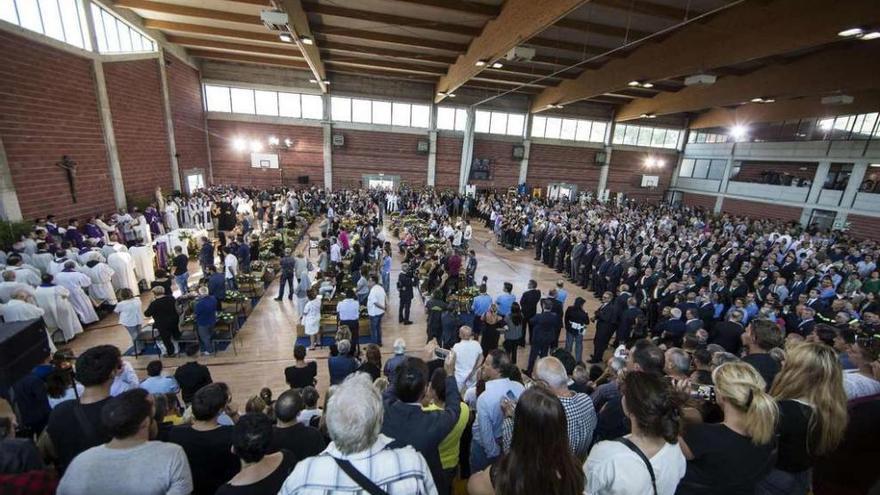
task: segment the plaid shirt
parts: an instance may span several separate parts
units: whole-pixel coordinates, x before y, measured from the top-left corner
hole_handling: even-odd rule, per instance
[[[576,393],[569,397],[558,397],[564,408],[567,420],[570,449],[579,459],[584,460],[592,442],[593,434],[597,424],[597,413],[589,394]],[[505,453],[509,451],[513,433],[513,418],[506,418],[502,424],[502,447]]]
[[[375,443],[365,451],[350,455],[342,454],[332,442],[319,456],[305,459],[299,462],[280,490],[279,495],[327,495],[337,493],[362,495],[368,493],[340,469],[334,458],[347,460],[359,471],[390,495],[434,495],[438,493],[424,457],[410,446],[395,449],[385,448],[394,440],[380,434]]]
[[[0,495],[51,495],[55,493],[58,482],[58,478],[53,472],[42,470],[30,471],[25,473],[0,475]]]

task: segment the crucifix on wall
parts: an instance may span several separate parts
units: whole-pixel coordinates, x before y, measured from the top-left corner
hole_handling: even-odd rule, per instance
[[[76,188],[76,183],[75,185],[77,165],[68,155],[63,155],[61,162],[56,162],[56,166],[60,167],[66,171],[67,178],[72,198],[73,203],[77,203]]]

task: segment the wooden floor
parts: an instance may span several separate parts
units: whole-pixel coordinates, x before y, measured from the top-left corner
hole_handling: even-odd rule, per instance
[[[231,388],[234,400],[243,410],[245,402],[263,387],[270,387],[276,396],[287,388],[284,378],[283,369],[293,364],[293,348],[295,341],[295,325],[298,319],[294,301],[277,302],[273,298],[277,294],[278,284],[276,279],[253,310],[239,333],[237,344],[238,352],[234,355],[231,346],[226,350],[210,357],[198,357],[199,361],[209,366],[214,380],[226,382]],[[477,280],[487,275],[489,292],[494,297],[501,293],[503,282],[512,282],[517,300],[526,288],[529,279],[535,279],[544,294],[553,287],[560,274],[533,260],[534,250],[510,251],[498,245],[488,230],[477,226],[471,244],[478,256]],[[405,326],[397,324],[398,297],[394,287],[400,267],[400,258],[395,254],[392,270],[388,312],[383,321],[383,360],[393,354],[392,345],[396,338],[401,337],[406,341],[408,354],[430,358],[432,347],[426,348],[426,328],[424,307],[418,295],[413,301],[411,318],[413,325]],[[78,354],[91,346],[102,344],[114,344],[124,351],[132,345],[129,336],[123,327],[118,324],[116,315],[111,315],[93,325],[68,345]],[[318,361],[318,388],[322,395],[329,385],[326,361],[329,353],[325,348],[310,352],[307,358]],[[587,310],[591,316],[600,303],[590,293],[567,282],[564,286],[568,292],[567,306],[578,296],[585,297]],[[146,366],[155,356],[126,357],[143,379]],[[162,359],[168,374],[189,359],[185,357]],[[590,328],[584,347],[584,359],[588,359],[591,351],[594,328]],[[524,368],[528,354],[528,348],[519,350],[518,364]],[[313,234],[318,229],[312,226]]]

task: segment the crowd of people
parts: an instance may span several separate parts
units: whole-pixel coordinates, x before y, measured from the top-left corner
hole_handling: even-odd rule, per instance
[[[281,252],[279,299],[298,297],[298,314],[314,348],[321,297],[345,291],[337,307],[340,323],[326,364],[331,386],[321,394],[317,388],[318,365],[303,344],[293,347],[294,363],[283,372],[290,388],[274,398],[271,390],[237,392],[243,409],[226,383],[214,383],[196,344],[185,348],[191,359],[167,376],[160,361],[152,361],[142,382],[115,346],[96,346],[75,357],[63,350],[17,383],[14,405],[0,404],[0,482],[29,483],[66,493],[329,493],[448,494],[464,479],[469,494],[753,494],[864,493],[877,486],[876,469],[880,383],[877,242],[856,241],[839,232],[815,232],[779,222],[712,214],[679,206],[550,201],[507,193],[463,198],[455,194],[402,189],[389,194],[380,191],[298,192],[277,195],[261,213],[260,192],[228,190],[229,198],[255,207],[235,221],[262,217],[261,230],[305,206],[323,215],[316,264],[300,253]],[[531,280],[521,295],[510,280],[493,296],[486,278],[478,279],[471,222],[482,218],[500,249],[533,249],[535,259],[560,273],[552,288]],[[392,342],[393,354],[383,362],[381,325],[387,306],[393,250],[384,227],[392,213],[418,215],[425,228],[400,230],[399,319],[405,332],[415,291],[424,294],[426,344],[424,352],[408,352],[402,338]],[[359,341],[360,306],[366,306],[371,331],[369,344]],[[218,286],[207,285],[200,301],[209,301],[214,289],[231,287],[223,273]],[[569,295],[575,285],[594,293],[598,303]],[[137,320],[124,303],[133,297],[129,288],[115,308]],[[525,370],[517,366],[517,354],[527,347]],[[584,341],[592,334],[592,355],[584,357]],[[20,266],[17,253],[6,256],[8,267]],[[208,274],[216,260],[199,258]],[[60,478],[45,475],[52,465]],[[153,317],[169,311],[155,306]]]

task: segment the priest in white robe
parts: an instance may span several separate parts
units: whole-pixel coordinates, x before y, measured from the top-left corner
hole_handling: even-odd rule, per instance
[[[36,289],[36,301],[38,306],[45,311],[43,317],[49,331],[50,335],[56,330],[61,329],[65,342],[70,340],[83,331],[82,326],[75,310],[69,300],[70,293],[66,288],[52,283],[52,276],[46,274],[43,284]]]
[[[115,234],[110,234],[110,240],[101,248],[101,253],[105,259],[108,259],[110,255],[116,252],[128,252],[128,248],[123,244],[118,242],[118,236]]]
[[[145,246],[139,245],[130,248],[129,253],[132,259],[137,280],[145,280],[148,286],[155,280],[154,261],[155,254],[151,246]]]
[[[115,305],[118,303],[114,288],[112,283],[112,279],[115,272],[109,265],[99,260],[91,260],[80,270],[90,278],[92,283],[89,287],[89,294],[96,307],[102,304]]]
[[[76,271],[76,263],[72,261],[67,261],[64,266],[64,270],[56,274],[54,279],[55,283],[70,290],[69,300],[80,319],[83,324],[89,324],[99,320],[93,305],[85,291],[91,284],[91,278],[87,275]]]
[[[27,284],[33,287],[40,285],[40,273],[38,269],[32,266],[24,264],[22,258],[16,254],[12,254],[7,259],[7,269],[14,271],[16,276],[15,279],[18,282]]]
[[[142,212],[136,210],[133,214],[134,221],[131,224],[136,240],[141,243],[146,244],[152,244],[152,234],[148,220],[146,218]]]
[[[178,219],[178,215],[179,207],[175,201],[173,200],[167,202],[165,207],[164,214],[164,218],[166,226],[166,231],[171,232],[179,228]]]
[[[109,255],[107,259],[107,263],[114,272],[112,276],[112,284],[115,290],[119,290],[123,288],[128,288],[135,295],[140,295],[138,280],[135,274],[134,267],[131,255],[127,252],[116,252]]]
[[[11,322],[26,321],[45,317],[45,311],[37,305],[27,301],[30,296],[26,291],[17,291],[12,294],[12,298],[7,303],[3,305],[2,314],[6,322]],[[54,354],[56,348],[52,339],[51,334],[47,325],[47,334],[50,352]]]
[[[34,303],[35,289],[27,284],[15,281],[15,272],[10,270],[5,270],[2,274],[3,282],[0,282],[0,302],[7,303],[12,299],[13,294],[19,291],[24,291],[28,296],[25,300],[30,303]]]
[[[39,270],[41,276],[47,273],[50,265],[54,260],[54,256],[46,250],[46,245],[43,243],[36,253],[31,256],[31,264]]]

